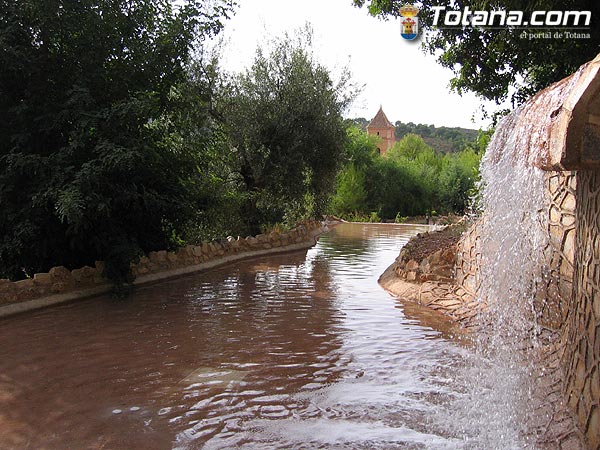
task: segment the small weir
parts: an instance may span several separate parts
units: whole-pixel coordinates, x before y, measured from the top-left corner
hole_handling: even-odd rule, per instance
[[[379,287],[377,279],[409,237],[428,228],[423,226],[343,224],[321,237],[318,245],[308,251],[244,261],[205,273],[138,289],[131,299],[120,301],[107,298],[74,303],[4,319],[0,323],[0,430],[0,448],[108,448],[112,449],[281,448],[416,449],[447,448],[490,448],[485,425],[465,427],[495,390],[498,364],[477,367],[485,381],[474,398],[470,379],[462,376],[477,356],[473,347],[457,338],[445,319],[428,310],[394,299]],[[471,414],[455,407],[473,401]],[[510,448],[498,440],[498,448]]]

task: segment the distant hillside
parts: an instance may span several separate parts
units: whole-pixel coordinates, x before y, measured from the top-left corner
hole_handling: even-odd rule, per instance
[[[407,134],[412,133],[416,134],[422,137],[425,142],[437,151],[446,153],[453,152],[457,152],[463,149],[465,145],[476,140],[478,134],[478,130],[455,127],[436,127],[433,125],[406,123],[395,121],[395,134],[396,140],[399,140]],[[369,120],[362,118],[351,119],[357,125],[366,131]]]

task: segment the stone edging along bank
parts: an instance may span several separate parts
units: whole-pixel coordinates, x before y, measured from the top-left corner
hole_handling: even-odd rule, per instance
[[[206,270],[242,259],[271,254],[281,253],[310,248],[315,245],[317,237],[328,229],[326,224],[316,221],[306,221],[288,232],[280,233],[276,231],[247,238],[230,238],[221,241],[205,242],[199,245],[188,245],[173,252],[164,250],[149,253],[132,266],[132,272],[136,277],[133,285],[139,285],[156,282]],[[108,293],[112,288],[112,283],[101,276],[105,265],[99,260],[94,267],[87,266],[79,269],[69,270],[62,266],[54,267],[47,273],[36,273],[33,278],[14,282],[4,279],[0,280],[0,317],[3,317],[66,302],[88,298]]]
[[[477,274],[470,274],[480,257],[477,253],[477,244],[472,236],[473,232],[469,229],[459,241],[448,245],[444,244],[440,247],[415,258],[407,249],[410,243],[417,243],[423,239],[435,239],[437,233],[443,233],[446,228],[442,230],[415,235],[403,249],[393,264],[388,267],[378,280],[379,284],[393,296],[405,299],[430,308],[446,315],[466,329],[471,329],[477,326],[475,319],[483,305],[476,299],[474,282],[470,282],[472,278],[477,278]]]

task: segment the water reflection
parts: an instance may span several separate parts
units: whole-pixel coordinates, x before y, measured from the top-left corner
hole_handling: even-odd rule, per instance
[[[347,225],[332,230],[312,250],[242,262],[202,274],[139,289],[127,302],[103,299],[67,305],[0,321],[0,428],[0,448],[235,448],[412,448],[455,447],[458,442],[429,420],[434,410],[457,390],[447,372],[461,360],[464,350],[445,338],[453,333],[439,328],[438,318],[395,301],[378,286],[376,280],[409,237],[425,227],[400,225]]]

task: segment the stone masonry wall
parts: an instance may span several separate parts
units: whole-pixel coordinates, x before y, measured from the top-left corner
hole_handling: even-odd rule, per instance
[[[600,173],[587,171],[547,171],[545,175],[549,240],[542,263],[543,278],[537,289],[534,307],[544,345],[545,386],[549,401],[541,405],[549,411],[547,415],[554,423],[553,430],[571,430],[568,418],[560,405],[562,396],[573,415],[589,449],[600,449],[600,200]],[[479,285],[478,268],[481,261],[480,246],[480,228],[477,223],[463,235],[458,245],[455,276],[456,284],[475,296]],[[547,444],[557,448],[570,448],[576,435],[571,431],[561,433],[554,432]]]
[[[307,221],[288,232],[280,233],[275,231],[253,237],[237,238],[230,237],[224,240],[186,246],[174,251],[161,251],[151,252],[136,263],[131,265],[132,271],[136,278],[133,284],[142,284],[198,271],[245,257],[273,252],[293,250],[297,247],[306,247],[314,244],[315,236],[322,231],[322,223],[317,221]],[[87,266],[82,268],[71,270],[61,266],[52,268],[46,273],[37,273],[32,278],[15,282],[0,278],[0,316],[19,312],[65,301],[97,295],[111,291],[112,283],[103,277],[104,263],[98,260],[93,267]]]
[[[400,253],[397,259],[384,273],[378,281],[383,287],[394,295],[417,303],[447,315],[466,329],[476,326],[476,317],[480,307],[472,290],[455,282],[459,273],[462,280],[467,277],[467,272],[476,278],[477,267],[475,260],[472,261],[465,256],[469,254],[477,255],[478,250],[472,250],[470,240],[467,244],[464,237],[457,243],[437,250],[416,260],[411,258],[405,247]],[[476,232],[472,227],[464,235],[476,238]],[[412,239],[428,239],[427,232],[424,236],[418,235]],[[463,263],[458,265],[457,254]]]
[[[583,170],[577,172],[577,220],[575,242],[575,271],[573,295],[575,300],[568,311],[563,336],[564,353],[563,362],[567,400],[571,410],[575,413],[590,449],[600,449],[600,262],[600,172]]]
[[[457,285],[461,286],[474,297],[475,297],[479,289],[480,283],[481,246],[481,220],[477,220],[468,230],[466,230],[457,245],[457,253],[455,271],[455,281]]]
[[[567,314],[572,302],[573,279],[575,252],[575,242],[576,186],[577,182],[576,173],[571,171],[550,171],[545,173],[546,197],[548,204],[547,216],[549,241],[544,253],[545,260],[542,267],[543,281],[538,287],[538,294],[534,302],[534,306],[537,316],[539,325],[553,332],[560,332],[566,319]]]
[[[600,244],[600,175],[570,171],[549,171],[544,174],[546,187],[546,215],[549,239],[541,263],[542,275],[533,304],[540,332],[539,363],[544,366],[543,376],[536,380],[539,390],[538,408],[541,412],[540,417],[549,417],[551,422],[530,423],[541,444],[547,448],[583,448],[582,441],[587,440],[589,448],[600,449],[599,398],[600,310]],[[443,248],[419,261],[411,260],[403,252],[379,280],[385,288],[395,294],[444,313],[468,328],[478,328],[477,313],[485,306],[477,296],[480,287],[481,243],[482,219],[465,231],[458,243],[450,248]]]

